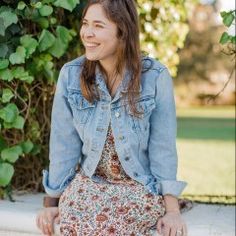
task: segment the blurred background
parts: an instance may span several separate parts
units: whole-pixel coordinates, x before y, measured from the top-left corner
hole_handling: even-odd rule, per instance
[[[141,32],[140,37],[142,49],[145,53],[159,60],[169,68],[174,82],[178,124],[177,146],[179,158],[178,178],[189,183],[181,197],[201,202],[235,204],[235,5],[234,1],[180,0],[173,1],[155,0],[137,0]],[[75,58],[83,53],[78,35],[82,10],[87,0],[73,0],[69,1],[53,0],[36,1],[32,0],[24,1],[2,0],[0,4],[0,150],[0,197],[11,197],[12,192],[22,193],[43,191],[41,183],[42,179],[42,169],[48,166],[48,145],[49,139],[51,106],[59,71],[64,63]]]

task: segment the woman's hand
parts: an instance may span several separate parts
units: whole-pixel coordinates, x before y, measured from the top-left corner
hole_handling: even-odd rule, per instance
[[[159,218],[157,225],[157,229],[158,233],[164,236],[187,236],[187,228],[185,223],[181,216],[180,212],[166,212],[166,213],[163,217]]]
[[[60,218],[59,211],[58,207],[49,207],[41,210],[38,214],[36,220],[37,227],[41,230],[44,235],[46,235],[50,236],[54,234],[54,222],[57,224],[61,223],[60,222]]]

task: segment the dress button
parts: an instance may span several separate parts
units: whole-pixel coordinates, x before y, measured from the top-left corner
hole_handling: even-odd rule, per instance
[[[125,161],[129,161],[131,159],[128,157],[129,156],[125,157]]]
[[[120,117],[120,113],[119,112],[115,112],[115,117],[118,118]]]

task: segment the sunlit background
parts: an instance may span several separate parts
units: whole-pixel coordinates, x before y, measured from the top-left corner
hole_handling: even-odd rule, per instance
[[[210,202],[235,203],[235,96],[235,70],[230,80],[229,78],[231,73],[235,66],[235,59],[224,54],[224,48],[218,43],[221,35],[226,29],[222,24],[222,19],[219,12],[236,9],[234,1],[222,1],[217,2],[213,1],[204,1],[194,9],[193,17],[190,20],[190,30],[183,49],[179,51],[180,61],[177,78],[175,80],[175,89],[177,105],[178,123],[178,135],[177,144],[179,156],[179,168],[178,177],[187,181],[188,185],[184,192],[184,196],[199,201]],[[235,34],[235,24],[227,31],[232,34]],[[227,82],[227,86],[221,91]],[[217,97],[214,96],[219,93]]]

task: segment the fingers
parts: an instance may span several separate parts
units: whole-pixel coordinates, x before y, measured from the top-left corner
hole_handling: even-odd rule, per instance
[[[60,222],[60,216],[57,216],[54,221],[55,221],[56,224],[59,224]]]
[[[183,229],[183,235],[186,236],[187,236],[188,232],[187,233],[187,228],[186,224],[184,224]]]
[[[168,226],[165,226],[164,228],[164,232],[163,236],[170,236],[170,229],[172,229]]]
[[[51,225],[50,221],[47,220],[41,217],[39,223],[40,221],[40,228],[43,234],[48,235],[50,236],[52,232],[51,231]]]
[[[162,224],[162,218],[159,218],[157,222],[157,230],[159,234],[163,233],[161,232]]]
[[[177,236],[177,234],[179,236],[180,236],[180,233],[179,235],[177,233],[177,229],[175,228],[171,228],[170,231],[170,236]],[[181,235],[181,236],[182,236],[183,235]]]
[[[54,215],[49,211],[45,210],[41,210],[43,211],[40,211],[36,218],[36,223],[37,227],[41,230],[43,234],[47,235],[51,236],[50,235],[54,234],[54,221],[55,215]]]

